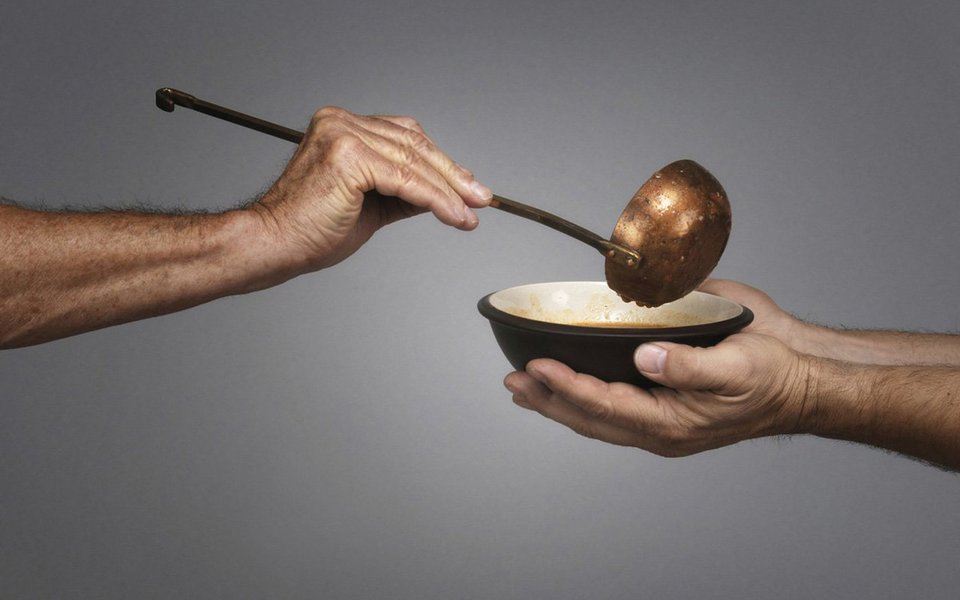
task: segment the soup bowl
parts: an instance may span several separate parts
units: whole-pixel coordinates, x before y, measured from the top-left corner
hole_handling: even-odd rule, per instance
[[[592,282],[551,282],[516,286],[486,295],[478,303],[479,312],[489,320],[495,337],[503,353],[514,368],[521,370],[534,358],[550,358],[563,362],[576,371],[588,374],[609,382],[621,381],[647,388],[657,385],[639,374],[633,362],[633,354],[638,345],[646,342],[667,341],[697,346],[712,346],[748,325],[753,319],[753,313],[747,308],[722,297],[695,291],[675,301],[654,308],[642,307],[625,302],[602,281]]]

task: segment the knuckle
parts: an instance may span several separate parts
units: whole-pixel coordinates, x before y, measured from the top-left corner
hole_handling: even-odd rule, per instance
[[[665,366],[665,371],[671,371],[675,374],[692,373],[698,373],[701,365],[701,357],[699,353],[695,352],[679,352],[673,351],[668,354],[667,360]]]
[[[324,106],[316,111],[313,116],[313,122],[318,122],[327,119],[335,118],[338,119],[345,119],[350,113],[345,109],[335,106]]]
[[[662,424],[653,434],[653,435],[661,447],[675,450],[683,447],[692,442],[697,437],[691,425],[681,422],[673,422]]]
[[[403,144],[412,149],[419,154],[429,149],[431,145],[429,141],[423,133],[412,129],[405,129],[402,133]]]
[[[614,415],[614,410],[612,405],[607,399],[599,399],[592,402],[583,407],[589,416],[597,420],[605,422],[611,420]]]
[[[575,432],[580,435],[587,438],[600,440],[602,438],[600,434],[599,428],[598,428],[588,420],[577,420],[569,424],[570,428]]]
[[[416,185],[417,175],[410,163],[406,162],[402,162],[397,166],[395,175],[397,182],[398,192],[408,190]]]
[[[414,148],[408,145],[400,145],[398,152],[398,160],[400,164],[409,167],[419,162],[419,156]]]
[[[666,447],[676,450],[690,441],[690,436],[688,431],[680,429],[669,428],[661,432],[658,438]]]
[[[397,120],[399,124],[408,129],[411,129],[419,133],[423,134],[424,130],[420,123],[416,119],[412,117],[406,116],[400,116]]]
[[[350,134],[342,134],[337,136],[329,142],[329,154],[336,160],[354,160],[360,152],[362,144],[361,140]]]
[[[666,436],[658,435],[656,438],[651,440],[647,449],[651,452],[659,456],[667,458],[678,458],[688,456],[695,453],[692,449],[691,442],[679,436]]]
[[[665,458],[683,458],[694,453],[683,448],[677,447],[670,445],[660,445],[650,450],[652,453]]]

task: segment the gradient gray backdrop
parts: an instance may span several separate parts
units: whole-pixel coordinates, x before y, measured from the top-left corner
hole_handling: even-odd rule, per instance
[[[0,355],[0,598],[955,598],[960,584],[960,481],[956,476],[874,449],[812,438],[757,440],[686,459],[667,459],[582,438],[512,404],[500,381],[510,369],[474,304],[487,291],[533,281],[602,279],[602,259],[591,250],[536,224],[487,209],[478,230],[466,235],[425,216],[384,230],[347,263],[261,293],[218,301],[181,313]],[[960,210],[960,6],[954,0],[894,2],[270,2],[54,2],[6,0],[0,8],[0,194],[29,204],[222,209],[254,197],[278,175],[293,146],[189,111],[166,114],[153,107],[153,91],[164,84],[298,128],[324,103],[359,112],[413,114],[445,150],[496,190],[606,233],[635,189],[659,166],[684,156],[700,161],[723,181],[734,207],[734,234],[716,273],[758,285],[799,316],[834,325],[956,331]]]

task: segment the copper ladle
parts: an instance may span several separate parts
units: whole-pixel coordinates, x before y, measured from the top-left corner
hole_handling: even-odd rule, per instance
[[[731,209],[725,192],[714,176],[693,160],[678,160],[655,172],[634,195],[621,214],[611,236],[611,241],[635,249],[644,259],[643,268],[637,271],[629,269],[608,258],[605,264],[606,283],[625,300],[648,306],[657,306],[685,296],[703,282],[717,264],[725,248],[731,228]]]
[[[590,245],[606,256],[606,277],[608,285],[625,299],[643,305],[656,306],[686,295],[704,280],[719,260],[729,235],[731,221],[729,203],[721,186],[709,172],[693,161],[681,160],[670,164],[654,174],[637,192],[621,214],[610,240],[604,239],[589,230],[545,211],[495,194],[490,206],[538,222]],[[177,105],[191,109],[298,144],[303,140],[303,133],[202,100],[184,92],[170,88],[156,90],[156,105],[163,110],[171,113]]]

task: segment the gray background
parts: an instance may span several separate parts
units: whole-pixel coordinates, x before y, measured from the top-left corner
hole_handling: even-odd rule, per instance
[[[382,231],[350,261],[251,296],[224,299],[185,312],[0,355],[0,598],[286,598],[955,597],[960,581],[960,480],[951,474],[869,448],[812,438],[764,439],[684,459],[666,459],[581,438],[552,422],[514,407],[500,380],[510,369],[474,305],[485,292],[532,281],[602,279],[602,260],[592,250],[534,224],[488,209],[478,230],[464,235],[425,216]],[[756,284],[800,316],[835,325],[957,331],[960,140],[960,9],[956,2],[459,2],[4,2],[0,8],[0,194],[31,204],[223,209],[254,196],[278,175],[293,146],[191,112],[163,113],[153,107],[153,91],[164,84],[298,128],[324,103],[360,112],[415,114],[446,151],[496,190],[606,233],[635,189],[659,166],[685,156],[705,164],[724,182],[734,209],[734,234],[716,273]]]

